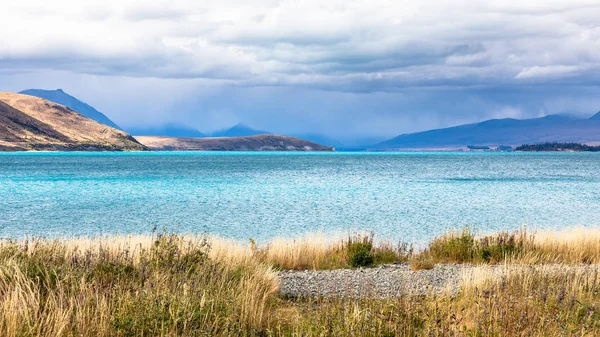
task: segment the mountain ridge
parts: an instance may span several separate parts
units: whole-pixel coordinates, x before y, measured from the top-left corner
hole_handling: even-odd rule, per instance
[[[251,136],[263,134],[273,134],[267,131],[255,129],[243,123],[239,123],[229,128],[223,129],[208,134],[207,137],[230,137]]]
[[[9,151],[43,150],[54,151],[112,151],[135,150],[145,150],[147,148],[125,132],[97,122],[62,105],[38,97],[16,93],[0,92],[0,150]]]
[[[451,147],[449,148],[464,147],[471,145],[507,145],[516,146],[528,143],[551,142],[595,142],[600,141],[600,120],[579,118],[571,115],[548,115],[543,117],[527,119],[515,119],[511,118],[486,120],[481,122],[462,125],[407,134],[403,134],[370,147],[375,150],[434,148]]]
[[[261,134],[252,136],[226,137],[193,138],[177,137],[145,136],[135,137],[138,141],[153,150],[158,150],[201,151],[334,151],[334,148],[330,146],[325,146],[297,138],[287,136],[268,134]]]
[[[60,89],[53,90],[35,89],[27,89],[19,92],[21,94],[42,98],[67,107],[91,119],[119,130],[124,130],[120,127],[104,114],[88,104],[69,94]]]

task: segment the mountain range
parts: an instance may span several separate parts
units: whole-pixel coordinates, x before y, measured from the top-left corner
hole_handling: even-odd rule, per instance
[[[258,130],[251,127],[243,123],[239,123],[230,128],[217,131],[209,134],[208,136],[213,137],[233,137],[248,136],[252,136],[262,134],[271,134],[270,132],[262,130]]]
[[[294,137],[266,134],[247,136],[213,137],[204,138],[188,137],[139,136],[135,138],[123,131],[101,123],[63,105],[37,96],[16,93],[0,92],[0,151],[133,151],[156,150],[241,151],[334,151],[332,147],[325,146]],[[168,128],[168,132],[191,132],[197,136],[188,128],[175,125]],[[235,127],[228,135],[236,131],[249,132],[249,128]],[[65,97],[59,92],[58,97]]]
[[[292,137],[268,134],[261,134],[249,136],[223,137],[193,138],[153,136],[139,136],[135,138],[153,150],[169,151],[173,150],[198,151],[334,151],[333,147],[322,145],[297,138]]]
[[[362,140],[363,145],[353,145],[346,148],[342,142],[325,135],[310,132],[291,135],[311,142],[347,150],[365,150],[386,151],[410,149],[458,149],[473,145],[490,146],[505,145],[516,146],[527,143],[560,142],[600,143],[600,111],[588,119],[567,115],[549,115],[544,117],[528,119],[492,119],[481,122],[407,134],[403,134],[391,139],[373,144],[368,139]],[[156,136],[194,138],[213,137],[242,137],[272,134],[268,131],[255,129],[245,124],[241,123],[232,127],[209,133],[204,133],[192,127],[179,124],[169,124],[153,127],[130,127],[125,129],[131,134],[137,136]],[[65,106],[93,120],[117,129],[121,129],[105,115],[89,105],[66,93],[62,89],[52,90],[30,89],[20,93],[40,97]]]
[[[379,150],[412,149],[451,148],[460,148],[472,145],[504,145],[517,146],[523,144],[527,144],[547,142],[564,142],[593,143],[600,142],[600,112],[588,119],[567,115],[550,115],[543,117],[523,120],[509,118],[503,119],[494,119],[481,122],[440,129],[401,135],[392,139],[365,148]]]
[[[152,126],[139,126],[123,128],[120,127],[105,115],[89,105],[66,93],[61,89],[52,90],[34,89],[27,89],[19,93],[43,98],[56,103],[61,104],[83,115],[100,123],[125,131],[134,136],[155,136],[178,137],[194,138],[213,137],[232,137],[251,136],[265,134],[272,134],[272,132],[256,129],[243,123],[237,124],[229,128],[223,129],[209,133],[204,133],[195,128],[183,124],[169,123],[164,125]],[[329,146],[340,147],[344,145],[340,142],[327,136],[316,133],[306,133],[304,134],[294,134],[290,136],[307,140],[312,142]]]

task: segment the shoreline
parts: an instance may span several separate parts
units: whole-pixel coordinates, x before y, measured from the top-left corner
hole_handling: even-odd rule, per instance
[[[523,232],[501,233],[479,237],[465,229],[453,231],[432,240],[424,251],[415,252],[408,246],[372,243],[372,237],[356,236],[333,242],[310,239],[276,240],[260,246],[251,240],[245,243],[212,236],[184,236],[165,233],[143,236],[56,240],[40,239],[0,242],[0,335],[23,335],[23,331],[36,335],[121,336],[155,335],[272,336],[374,336],[423,335],[480,335],[492,332],[502,335],[540,336],[569,334],[598,335],[600,329],[600,228],[540,232],[532,236]]]

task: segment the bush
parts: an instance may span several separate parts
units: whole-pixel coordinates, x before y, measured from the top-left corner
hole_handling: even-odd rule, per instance
[[[508,257],[513,257],[522,252],[528,241],[526,233],[524,230],[511,233],[504,232],[476,239],[473,233],[468,227],[460,231],[452,231],[435,239],[430,243],[428,248],[417,257],[417,259],[427,259],[441,263],[476,263],[480,262],[491,263],[498,263],[503,261]]]
[[[508,257],[513,256],[521,252],[526,242],[527,237],[525,231],[518,231],[511,234],[504,232],[495,235],[483,237],[479,241],[477,246],[478,256],[482,261],[489,263],[497,263],[503,261]]]
[[[350,256],[349,263],[351,267],[367,267],[372,265],[374,260],[373,257],[369,251],[363,250],[359,250],[351,254]]]
[[[373,244],[373,235],[361,237],[360,235],[355,238],[348,238],[347,248],[349,260],[350,267],[365,267],[373,265],[374,259],[372,254]]]
[[[468,227],[459,232],[454,232],[454,231],[433,240],[430,244],[426,252],[429,257],[441,262],[450,262],[459,263],[472,262],[475,255],[475,240],[474,235]]]
[[[378,265],[383,264],[388,264],[397,262],[399,260],[397,252],[391,249],[390,249],[384,248],[386,249],[375,249],[372,254],[373,256],[373,260],[374,264]]]

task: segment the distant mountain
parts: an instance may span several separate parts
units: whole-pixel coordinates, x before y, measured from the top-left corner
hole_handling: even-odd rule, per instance
[[[122,130],[121,128],[106,116],[91,106],[64,92],[62,89],[53,90],[31,89],[20,91],[20,94],[28,95],[42,98],[65,106],[85,116],[102,124],[107,125],[116,129]]]
[[[600,120],[600,112],[597,113],[588,119],[593,120]]]
[[[294,134],[291,136],[295,137],[316,143],[323,145],[336,147],[336,148],[345,146],[344,145],[344,144],[338,140],[335,139],[322,134],[314,133],[306,133],[302,134]]]
[[[293,137],[265,134],[260,135],[233,137],[209,138],[184,138],[149,136],[139,136],[135,138],[149,148],[155,150],[164,150],[168,151],[172,150],[207,151],[333,151],[334,149],[329,146],[324,146],[311,142]]]
[[[567,115],[550,115],[544,117],[524,120],[512,119],[491,119],[483,122],[402,135],[370,147],[371,149],[380,150],[408,149],[447,148],[458,148],[470,145],[516,145],[549,142],[572,142],[583,143],[600,141],[600,117],[593,116],[590,120]]]
[[[125,132],[97,122],[62,105],[40,98],[28,95],[12,93],[0,93],[0,151],[46,150],[51,151],[104,151],[145,150],[147,148]]]
[[[375,136],[371,137],[365,137],[355,138],[344,142],[345,146],[352,147],[362,147],[369,146],[375,144],[377,144],[386,140],[386,138],[384,137],[378,136]]]
[[[214,132],[209,135],[211,137],[232,137],[247,136],[251,136],[263,134],[271,134],[269,131],[258,130],[251,127],[242,123],[240,123],[228,129],[225,129]]]
[[[194,128],[179,124],[168,124],[162,126],[142,128],[138,127],[126,128],[126,131],[135,136],[159,136],[180,137],[184,137],[199,138],[207,136],[198,130]]]

